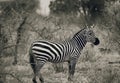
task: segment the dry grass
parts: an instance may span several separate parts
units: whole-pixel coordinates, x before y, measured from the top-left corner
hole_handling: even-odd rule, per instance
[[[120,73],[120,64],[117,63],[113,64],[109,64],[109,61],[118,61],[120,59],[119,55],[114,53],[115,54],[106,54],[103,56],[102,57],[100,52],[99,55],[93,57],[91,58],[97,59],[93,62],[92,62],[88,60],[86,61],[80,60],[83,59],[84,53],[81,55],[81,58],[78,62],[76,68],[75,76],[74,78],[74,82],[71,83],[119,83],[120,81],[120,77],[119,79]],[[0,75],[2,77],[0,78],[3,82],[4,83],[32,83],[31,78],[32,80],[33,74],[32,69],[30,67],[30,63],[29,65],[28,60],[29,56],[27,55],[22,55],[20,56],[19,57],[19,63],[17,65],[13,66],[11,61],[13,61],[13,57],[7,57],[1,58],[2,63],[1,66],[1,67],[5,67],[4,68]],[[42,69],[41,71],[45,79],[45,83],[70,83],[67,81],[68,71],[67,63],[64,63],[64,72],[56,73],[53,68],[51,63],[47,63]],[[101,57],[98,59],[98,58],[100,55]],[[4,80],[3,78],[4,76]]]

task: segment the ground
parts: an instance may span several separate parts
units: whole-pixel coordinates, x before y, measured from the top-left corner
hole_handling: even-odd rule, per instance
[[[118,83],[120,82],[120,78],[117,76],[120,76],[120,66],[119,62],[117,63],[117,60],[118,62],[120,58],[118,54],[117,53],[103,54],[102,56],[98,54],[93,57],[92,56],[92,60],[84,61],[85,58],[83,56],[85,55],[84,51],[80,58],[77,64],[76,69],[75,75],[74,77],[74,81],[72,82],[71,83]],[[27,55],[19,55],[19,60],[17,65],[14,65],[12,64],[13,60],[14,57],[4,57],[0,58],[0,63],[1,61],[0,67],[4,68],[0,72],[1,73],[0,78],[1,82],[0,83],[32,83],[32,81],[33,73],[29,63],[29,56]],[[59,73],[56,73],[56,72],[52,66],[52,64],[50,63],[46,63],[44,67],[43,67],[41,71],[45,79],[45,83],[70,83],[67,79],[68,75],[68,68],[67,63],[64,63],[63,67],[64,69],[64,71]],[[116,63],[113,64],[109,62],[116,62]]]

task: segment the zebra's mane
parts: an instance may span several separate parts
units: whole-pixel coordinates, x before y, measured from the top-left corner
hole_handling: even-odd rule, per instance
[[[76,33],[73,37],[74,37],[78,36],[81,32],[87,29],[88,28],[84,28],[82,29]]]

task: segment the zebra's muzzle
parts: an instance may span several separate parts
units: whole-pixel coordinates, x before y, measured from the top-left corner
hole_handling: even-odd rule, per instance
[[[100,42],[98,38],[95,38],[95,42],[92,44],[97,45],[100,43]]]

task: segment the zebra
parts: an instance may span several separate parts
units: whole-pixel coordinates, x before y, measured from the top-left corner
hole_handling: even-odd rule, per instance
[[[33,83],[37,83],[36,78],[37,77],[39,77],[40,82],[43,83],[44,83],[44,78],[43,78],[41,73],[39,72],[40,70],[46,62],[57,63],[64,62],[68,62],[69,72],[68,81],[73,81],[72,78],[74,77],[76,62],[77,62],[80,55],[87,42],[91,42],[93,45],[97,45],[101,42],[99,40],[95,35],[95,34],[92,29],[88,28],[85,28],[81,30],[76,33],[71,39],[63,41],[62,43],[62,41],[58,43],[57,42],[53,42],[42,40],[37,41],[33,42],[30,48],[30,53],[29,51],[30,59],[30,63],[34,73],[34,75],[33,80],[32,78]]]

